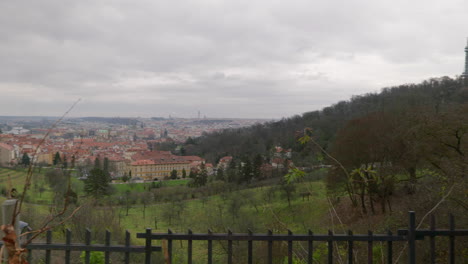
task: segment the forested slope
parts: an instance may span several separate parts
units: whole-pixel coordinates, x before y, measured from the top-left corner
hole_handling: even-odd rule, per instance
[[[338,131],[350,120],[378,112],[385,113],[391,113],[398,112],[403,114],[409,113],[415,109],[429,109],[436,112],[451,105],[459,105],[468,101],[468,89],[462,87],[460,80],[447,77],[429,79],[419,84],[408,84],[382,89],[381,93],[372,93],[356,96],[347,101],[342,101],[323,109],[306,113],[266,124],[258,124],[251,127],[225,130],[221,132],[206,134],[199,138],[188,141],[185,147],[187,154],[199,155],[205,157],[211,162],[217,162],[220,157],[227,155],[231,155],[238,158],[246,156],[251,158],[258,154],[268,157],[273,147],[278,145],[284,148],[292,148],[295,154],[293,159],[299,165],[317,162],[310,146],[305,146],[297,143],[297,136],[307,127],[313,129],[316,141],[326,150],[331,149]]]

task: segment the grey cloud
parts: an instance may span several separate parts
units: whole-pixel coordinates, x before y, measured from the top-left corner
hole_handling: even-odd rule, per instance
[[[7,1],[0,1],[0,113],[24,113],[7,100],[13,99],[31,112],[60,114],[63,103],[83,98],[86,110],[77,108],[77,114],[95,111],[94,115],[156,115],[160,112],[192,113],[194,108],[203,108],[221,116],[250,116],[281,117],[312,110],[348,97],[353,94],[378,90],[381,86],[417,81],[462,68],[464,37],[461,31],[466,33],[468,2],[456,0],[440,1],[370,0],[338,1],[311,0],[215,1],[92,0],[74,1],[54,0],[32,1]],[[34,101],[37,96],[46,94],[55,104],[49,105]],[[29,95],[21,97],[22,91],[28,91]]]

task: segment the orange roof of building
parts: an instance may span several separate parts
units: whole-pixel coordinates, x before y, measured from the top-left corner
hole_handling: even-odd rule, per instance
[[[219,162],[228,162],[232,161],[233,157],[231,156],[224,156],[226,157],[221,158]]]
[[[137,160],[139,161],[132,162],[131,165],[153,165],[156,163],[150,160]]]
[[[3,143],[0,142],[0,147],[13,151],[11,150],[14,150],[14,147],[10,145]]]

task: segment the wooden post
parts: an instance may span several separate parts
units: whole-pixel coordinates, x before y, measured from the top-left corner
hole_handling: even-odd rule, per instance
[[[15,212],[15,208],[18,201],[17,199],[8,199],[3,202],[2,207],[2,224],[4,225],[8,225],[12,224],[12,220]],[[19,225],[19,214],[15,219],[14,227],[16,232],[17,238],[16,242],[18,245],[19,241],[18,238],[20,234],[21,231]],[[4,258],[8,260],[8,253],[5,249],[4,254]]]

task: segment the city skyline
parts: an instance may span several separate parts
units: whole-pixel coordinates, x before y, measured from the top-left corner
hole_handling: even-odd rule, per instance
[[[253,118],[278,119],[319,109],[355,95],[378,92],[383,88],[406,83],[417,83],[430,78],[444,76],[455,77],[464,73],[467,15],[468,3],[459,0],[441,1],[392,1],[378,2],[365,0],[334,3],[327,1],[291,1],[287,3],[279,1],[184,1],[167,3],[160,1],[86,1],[74,2],[47,0],[40,3],[17,1],[2,1],[0,5],[0,116],[61,116],[77,99],[82,99],[69,116],[137,117],[168,116],[193,119],[200,115],[212,118]]]

